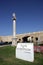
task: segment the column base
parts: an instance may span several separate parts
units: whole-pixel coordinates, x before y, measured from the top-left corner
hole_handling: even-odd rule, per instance
[[[12,38],[12,46],[17,46],[17,38]]]

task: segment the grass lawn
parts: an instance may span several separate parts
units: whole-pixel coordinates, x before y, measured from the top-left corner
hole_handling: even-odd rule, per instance
[[[5,46],[7,47],[0,47],[0,65],[39,65],[37,64],[42,65],[43,65],[43,54],[41,53],[35,53],[35,58],[34,62],[30,62],[18,59],[15,57],[15,47],[9,46]]]

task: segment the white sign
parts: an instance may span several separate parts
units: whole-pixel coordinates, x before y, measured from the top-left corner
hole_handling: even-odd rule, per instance
[[[33,43],[18,43],[16,49],[16,58],[28,61],[33,62],[34,60],[34,48]]]

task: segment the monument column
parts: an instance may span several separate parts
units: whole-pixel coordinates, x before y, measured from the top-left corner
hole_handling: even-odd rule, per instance
[[[16,32],[16,16],[14,12],[13,14],[13,35],[12,42],[12,46],[16,46],[17,45],[17,41]]]

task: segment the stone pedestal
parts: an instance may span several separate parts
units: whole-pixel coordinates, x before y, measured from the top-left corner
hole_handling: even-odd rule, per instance
[[[17,46],[17,38],[12,38],[12,46]]]

